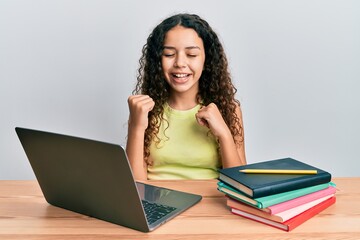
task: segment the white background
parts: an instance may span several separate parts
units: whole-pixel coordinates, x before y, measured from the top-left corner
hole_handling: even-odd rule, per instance
[[[218,34],[226,50],[234,83],[238,90],[237,97],[241,101],[244,115],[247,161],[251,163],[285,157],[292,157],[324,169],[336,176],[359,176],[360,96],[360,1],[339,0],[259,1],[175,0],[171,1],[159,0],[146,1],[58,0],[0,0],[0,179],[35,179],[32,171],[14,130],[18,126],[56,132],[125,145],[127,131],[126,124],[128,116],[127,99],[133,89],[141,50],[151,30],[163,19],[173,14],[182,12],[195,13],[206,19]]]

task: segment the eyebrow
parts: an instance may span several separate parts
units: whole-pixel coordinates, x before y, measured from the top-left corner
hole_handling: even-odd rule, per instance
[[[189,49],[191,50],[192,49],[197,49],[201,50],[200,47],[196,46],[189,46],[184,49],[190,50]],[[164,46],[163,49],[169,49],[174,50],[177,48],[169,46]]]

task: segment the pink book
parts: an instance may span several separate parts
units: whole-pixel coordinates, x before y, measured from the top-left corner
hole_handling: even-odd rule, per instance
[[[278,222],[267,219],[244,211],[233,208],[231,209],[233,213],[262,223],[281,229],[286,231],[290,231],[292,230],[306,221],[335,203],[336,199],[336,197],[334,196],[320,203],[309,209],[290,219],[284,222]]]
[[[268,207],[269,213],[272,214],[276,214],[296,207],[313,201],[327,196],[335,194],[336,190],[336,188],[331,186],[327,188],[316,192],[315,192],[284,202],[274,205]]]
[[[253,215],[270,220],[277,222],[284,222],[296,216],[320,203],[325,201],[330,198],[334,196],[334,194],[333,194],[315,200],[301,205],[287,210],[285,211],[274,214],[270,214],[266,212],[248,205],[241,203],[236,204],[236,205],[231,202],[235,200],[228,199],[228,205],[232,210],[233,212],[237,210],[246,212]]]

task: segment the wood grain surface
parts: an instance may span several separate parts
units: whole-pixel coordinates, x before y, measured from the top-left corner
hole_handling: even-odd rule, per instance
[[[351,239],[356,240],[360,239],[360,178],[335,178],[331,180],[337,184],[337,200],[335,204],[290,232],[286,232],[231,214],[227,207],[224,195],[216,190],[216,180],[172,181],[149,181],[148,183],[159,186],[203,195],[202,201],[179,216],[150,233],[144,233],[79,214],[49,205],[45,200],[41,191],[36,181],[0,181],[0,239],[45,239],[49,240],[62,239],[151,239],[162,240],[166,239],[189,240],[211,240],[260,239],[265,240],[308,239]]]

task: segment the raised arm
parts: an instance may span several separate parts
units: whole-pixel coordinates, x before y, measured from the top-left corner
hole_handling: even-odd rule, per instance
[[[213,103],[200,109],[196,116],[199,124],[209,127],[212,132],[217,138],[219,141],[220,147],[220,151],[222,162],[223,167],[225,168],[242,165],[246,164],[244,141],[241,141],[241,143],[238,147],[235,143],[232,135],[230,130],[224,120],[220,112],[215,104]],[[236,110],[237,116],[239,117],[241,126],[242,126],[242,116],[241,111],[239,105]],[[239,141],[241,136],[235,136]]]
[[[128,135],[126,149],[127,156],[128,156],[133,173],[136,180],[147,180],[147,165],[144,159],[144,137],[145,131],[148,125],[148,114],[153,108],[155,103],[149,96],[145,95],[133,95],[128,98],[128,104],[130,113],[129,117],[128,126]]]

